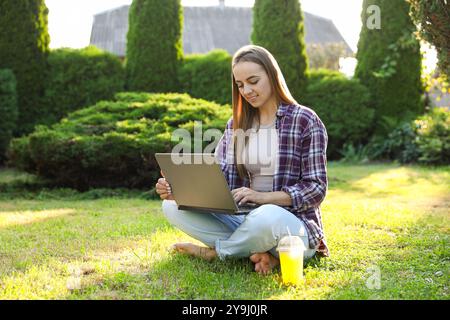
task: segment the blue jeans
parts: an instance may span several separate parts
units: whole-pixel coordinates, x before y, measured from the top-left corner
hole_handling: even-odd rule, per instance
[[[279,206],[271,204],[266,204],[256,208],[246,215],[231,215],[219,213],[203,213],[185,210],[178,210],[177,203],[173,200],[163,200],[162,207],[162,211],[170,223],[188,235],[198,240],[207,246],[215,249],[219,258],[223,260],[228,257],[239,258],[248,257],[255,253],[269,252],[277,258],[279,257],[276,247],[280,239],[284,236],[288,234],[288,227],[291,235],[299,235],[303,232],[302,239],[306,249],[304,252],[304,260],[310,259],[316,252],[315,248],[310,248],[308,239],[307,230],[303,222],[285,209]]]

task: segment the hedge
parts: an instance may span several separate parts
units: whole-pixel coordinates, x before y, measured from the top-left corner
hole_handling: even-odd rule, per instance
[[[310,106],[319,116],[326,126],[329,138],[328,149],[327,153],[331,160],[339,157],[339,151],[346,143],[356,145],[367,142],[370,136],[370,130],[374,114],[374,110],[369,107],[370,96],[367,88],[360,84],[358,80],[350,80],[338,72],[324,70],[310,71],[306,95],[300,102],[305,105]]]
[[[51,124],[58,121],[69,113],[83,107],[90,106],[101,100],[109,100],[113,98],[115,93],[123,91],[124,87],[124,69],[119,58],[111,54],[105,52],[93,46],[90,46],[83,49],[69,49],[67,48],[50,51],[49,60],[50,73],[45,96],[45,106],[41,113],[45,114],[40,124]]]
[[[192,133],[194,129],[194,121],[201,120],[203,129],[216,128],[223,131],[227,120],[231,117],[231,108],[222,106],[204,100],[194,99],[184,94],[118,93],[112,101],[102,101],[92,106],[73,112],[69,116],[53,126],[39,126],[31,135],[12,140],[9,157],[11,163],[24,170],[54,181],[55,185],[85,190],[91,187],[99,188],[106,187],[151,188],[160,174],[154,156],[155,152],[169,152],[179,141],[171,141],[171,134],[177,128],[185,128]]]
[[[231,57],[226,50],[213,50],[206,54],[194,54],[186,56],[179,73],[179,82],[181,87],[181,91],[187,93],[193,97],[200,98],[216,102],[220,104],[231,104],[231,99],[232,95],[231,88]]]

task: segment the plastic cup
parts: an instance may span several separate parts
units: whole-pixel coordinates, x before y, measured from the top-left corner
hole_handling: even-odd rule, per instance
[[[303,279],[303,256],[305,248],[303,242],[301,238],[297,236],[284,236],[279,242],[277,249],[279,253],[281,268],[282,278],[283,284],[289,285],[290,284],[294,285],[298,285],[302,283]]]

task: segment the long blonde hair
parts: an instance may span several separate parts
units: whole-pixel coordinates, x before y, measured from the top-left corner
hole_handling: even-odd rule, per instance
[[[281,103],[290,104],[296,103],[290,92],[277,62],[271,53],[266,49],[262,47],[254,45],[248,45],[239,49],[234,55],[232,61],[232,70],[239,62],[252,62],[262,66],[268,76],[277,105]],[[242,161],[242,152],[248,142],[248,136],[245,134],[245,143],[239,143],[235,133],[240,129],[244,132],[251,128],[255,120],[259,124],[259,113],[257,109],[252,107],[242,96],[237,85],[232,71],[232,96],[233,118],[233,136],[234,160],[237,166],[239,176],[243,179],[249,175]]]

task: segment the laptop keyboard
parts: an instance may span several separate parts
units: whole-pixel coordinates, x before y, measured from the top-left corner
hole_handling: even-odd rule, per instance
[[[250,211],[258,207],[260,205],[253,203],[245,203],[247,204],[239,205],[238,206],[239,211]]]

